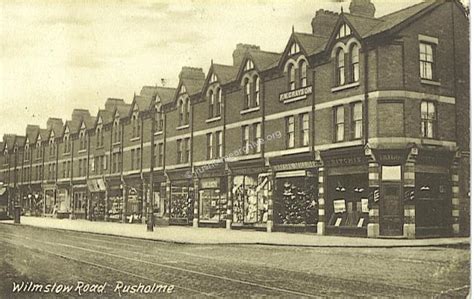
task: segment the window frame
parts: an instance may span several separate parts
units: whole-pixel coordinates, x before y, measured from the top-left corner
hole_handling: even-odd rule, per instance
[[[336,52],[335,60],[336,62],[336,86],[342,86],[346,83],[345,72],[345,54],[344,49],[340,48],[338,48]]]
[[[334,137],[334,142],[343,142],[345,139],[345,119],[344,121],[345,115],[345,110],[343,105],[337,105],[339,106],[334,106],[333,111],[333,118],[334,118],[333,122],[334,134],[333,139]],[[338,115],[339,117],[339,113],[338,112],[340,108],[341,110],[342,116],[342,120],[339,120]],[[342,135],[340,137],[339,135],[340,131]]]
[[[285,117],[285,131],[286,141],[285,139],[286,148],[289,149],[295,148],[295,117],[292,115],[290,116]],[[289,127],[292,126],[292,129]]]
[[[351,80],[350,84],[351,83],[359,82],[360,78],[360,46],[356,43],[355,43],[351,46],[350,51],[350,58],[351,74],[350,78]],[[357,55],[355,55],[355,52],[357,48]]]
[[[364,126],[363,122],[364,116],[364,107],[363,103],[361,101],[357,102],[351,103],[351,123],[352,139],[354,140],[358,140],[363,138],[364,134],[363,128]],[[360,118],[356,118],[356,107],[360,107]],[[358,137],[357,133],[360,129],[359,135]],[[359,128],[358,124],[360,124]],[[359,130],[357,129],[360,128]]]
[[[425,80],[435,81],[437,80],[435,64],[436,54],[436,44],[425,41],[419,41],[419,65],[420,79]],[[425,52],[424,54],[422,51],[422,47],[424,46],[426,50],[426,51],[431,50],[431,54]],[[431,75],[431,77],[427,76],[428,68],[427,69],[428,65],[430,67]],[[431,62],[429,59],[429,55],[431,55]]]
[[[431,139],[436,139],[438,134],[438,130],[437,126],[438,122],[438,107],[436,102],[434,101],[426,100],[422,100],[420,104],[420,117],[421,123],[420,121],[421,136],[422,138]],[[430,112],[429,110],[430,106],[434,109],[433,113],[432,113],[434,117],[430,119],[429,116]],[[424,117],[423,112],[423,105],[426,104],[426,116],[428,117]],[[431,136],[429,136],[427,126],[429,124],[431,124]]]
[[[310,142],[310,126],[309,113],[304,113],[300,114],[300,145],[304,147],[309,146]],[[304,119],[307,118],[306,120]]]

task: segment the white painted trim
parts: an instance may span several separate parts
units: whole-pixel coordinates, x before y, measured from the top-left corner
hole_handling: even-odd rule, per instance
[[[261,154],[259,153],[257,154],[248,155],[236,156],[228,157],[226,160],[229,162],[242,161],[246,160],[255,159],[261,157]]]
[[[291,99],[283,101],[284,104],[287,104],[295,102],[302,100],[307,99],[308,95],[305,95],[301,96]]]
[[[166,142],[171,141],[175,141],[179,139],[189,138],[191,137],[191,133],[187,133],[187,134],[180,135],[169,137],[166,139]],[[150,143],[147,143],[148,147]]]
[[[176,127],[176,130],[182,130],[187,129],[191,126],[189,124],[185,124],[187,125],[184,125]]]
[[[193,136],[198,136],[205,135],[209,133],[213,133],[219,131],[223,131],[224,127],[225,126],[217,126],[219,127],[215,127],[198,131],[194,132]]]
[[[311,112],[312,110],[312,106],[307,106],[301,108],[290,110],[273,114],[269,115],[265,117],[265,120],[272,120],[279,119],[283,118],[287,116],[296,115],[307,112]]]
[[[435,81],[426,79],[421,79],[421,83],[423,84],[435,86],[441,86],[441,83],[439,81]]]
[[[352,141],[342,142],[334,143],[319,145],[314,146],[314,150],[317,150],[322,151],[337,148],[352,147],[350,146],[364,145],[363,140],[354,140]]]
[[[356,82],[355,82],[347,84],[340,86],[335,87],[331,89],[331,92],[337,92],[343,90],[360,86],[360,82],[358,81]]]
[[[421,42],[425,42],[438,45],[438,38],[424,35],[420,34],[418,36],[418,40]]]
[[[239,128],[242,126],[246,125],[250,125],[257,122],[261,122],[262,121],[262,117],[260,115],[259,117],[245,120],[243,121],[235,122],[230,124],[226,124],[226,129]]]
[[[221,158],[219,159],[205,160],[194,162],[193,165],[199,167],[199,166],[210,165],[215,165],[222,164],[224,163],[223,158]]]
[[[365,95],[362,94],[358,95],[345,98],[335,100],[322,103],[318,104],[315,105],[315,110],[320,110],[335,107],[333,106],[338,106],[358,101],[362,101],[364,100],[364,96]]]
[[[253,112],[258,111],[260,110],[260,106],[258,106],[256,107],[250,108],[240,111],[241,116],[242,115]]]
[[[153,134],[156,136],[164,134],[163,133],[163,131],[158,131]]]
[[[369,99],[379,98],[391,98],[389,99],[398,98],[423,99],[428,100],[432,100],[444,103],[451,104],[455,104],[455,97],[436,95],[438,94],[423,93],[410,91],[398,90],[391,90],[387,91],[377,91],[369,93]]]
[[[278,151],[267,152],[265,153],[265,157],[273,157],[285,155],[295,154],[309,152],[310,150],[308,146],[304,147],[297,148],[284,150]]]
[[[221,120],[221,116],[218,116],[213,118],[207,119],[205,121],[206,123],[210,123],[215,122]]]
[[[136,137],[134,137],[129,140],[132,142],[139,141],[140,140],[140,136]]]
[[[418,145],[422,145],[427,143],[426,139],[420,138],[398,137],[377,137],[375,138],[369,138],[368,142],[375,145],[380,144],[392,144],[396,143],[398,144],[402,143],[403,144],[414,143]],[[446,141],[430,139],[429,143],[428,143],[430,145],[435,145],[445,147],[449,147],[449,148],[454,150],[457,146],[456,142],[452,141]]]
[[[172,170],[173,169],[186,168],[191,166],[191,164],[189,161],[188,163],[184,163],[171,165],[166,165],[166,169]]]

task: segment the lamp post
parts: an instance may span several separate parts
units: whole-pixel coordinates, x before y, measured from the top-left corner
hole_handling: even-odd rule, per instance
[[[155,125],[156,119],[156,113],[157,111],[156,106],[152,109],[152,113],[151,120],[152,118],[151,141],[151,153],[150,158],[151,156],[150,171],[150,179],[149,188],[150,192],[149,197],[148,213],[147,230],[149,232],[154,232],[154,185],[153,178],[155,158],[155,140],[154,135],[155,137],[156,123]],[[156,97],[155,100],[156,102]]]

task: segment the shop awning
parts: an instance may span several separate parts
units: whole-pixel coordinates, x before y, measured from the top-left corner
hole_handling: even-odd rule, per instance
[[[92,179],[87,181],[87,185],[90,192],[102,192],[106,190],[105,184],[103,179]]]

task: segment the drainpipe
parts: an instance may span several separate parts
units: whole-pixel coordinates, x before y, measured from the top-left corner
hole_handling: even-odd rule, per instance
[[[368,58],[368,47],[366,43],[365,43],[363,49],[364,47],[364,107],[365,105],[364,114],[364,145],[368,145],[369,133],[369,118],[368,120],[369,114],[369,98],[368,75],[369,71]]]

